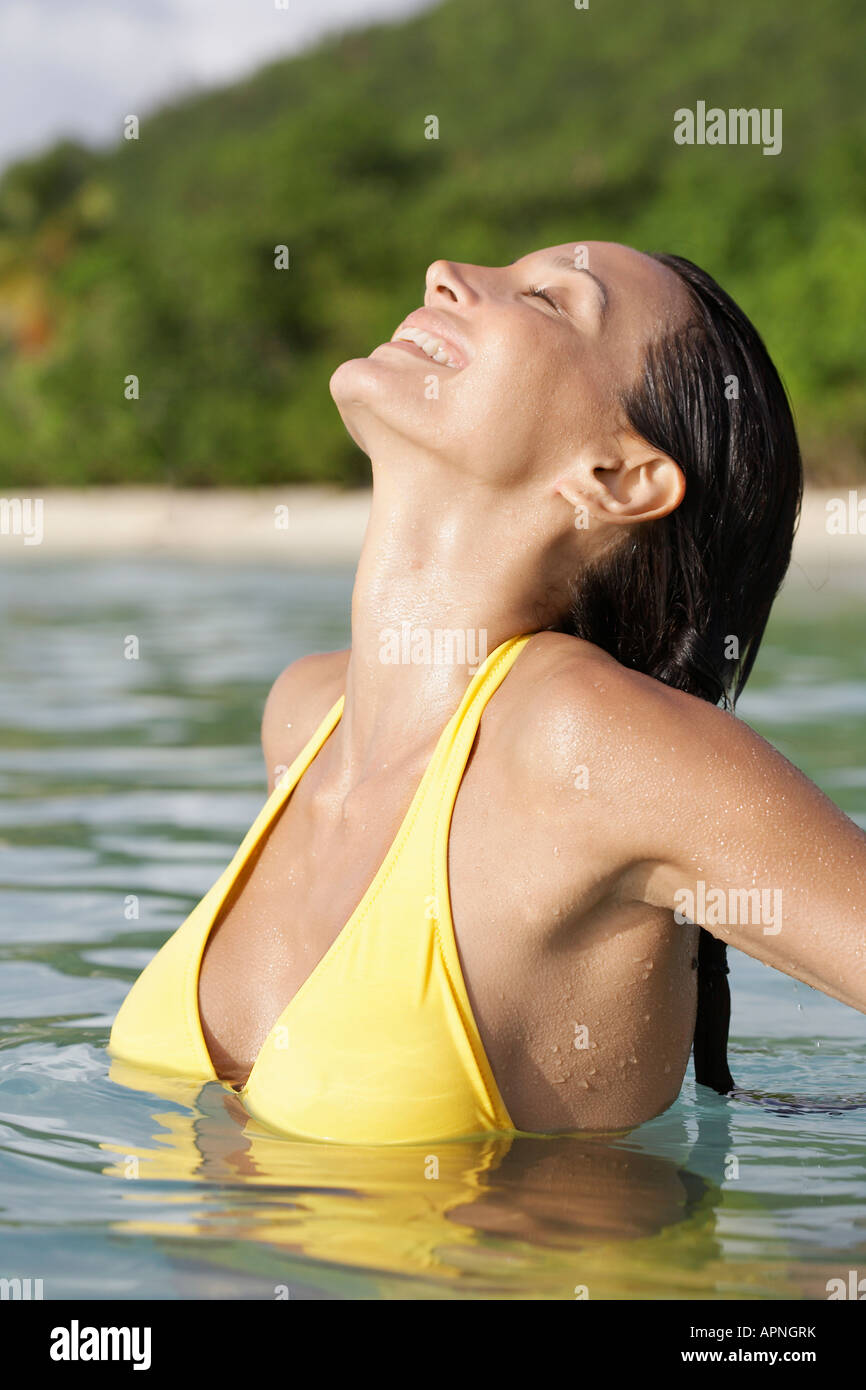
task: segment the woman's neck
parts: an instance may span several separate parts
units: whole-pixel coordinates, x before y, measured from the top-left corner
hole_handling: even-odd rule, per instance
[[[436,504],[419,490],[377,485],[353,590],[351,655],[346,676],[344,712],[339,726],[339,756],[346,780],[354,785],[371,775],[431,747],[456,709],[474,673],[488,654],[508,638],[550,625],[556,616],[539,603],[539,575],[547,573],[553,550],[537,516],[527,518],[516,498],[491,497],[482,487],[461,480],[460,495]]]

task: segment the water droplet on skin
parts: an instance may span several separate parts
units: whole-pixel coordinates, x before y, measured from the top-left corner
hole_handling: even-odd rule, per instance
[[[559,1051],[559,1047],[558,1045],[554,1045],[552,1049],[553,1053],[558,1053]]]
[[[670,1064],[665,1064],[664,1069],[664,1073],[669,1073],[671,1069],[671,1068]]]

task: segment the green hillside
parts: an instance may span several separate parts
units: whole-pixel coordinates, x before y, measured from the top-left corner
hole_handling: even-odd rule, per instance
[[[0,482],[4,489],[85,482],[165,482],[200,485],[366,478],[366,461],[349,441],[327,392],[328,377],[340,359],[369,352],[422,297],[424,269],[434,257],[500,264],[543,244],[602,238],[688,255],[711,270],[754,317],[792,392],[812,477],[836,481],[866,476],[866,158],[866,6],[847,0],[804,6],[761,1],[597,0],[577,11],[569,0],[449,0],[412,21],[346,35],[230,88],[172,106],[142,123],[140,137],[99,156],[68,144],[8,171],[0,184]],[[756,146],[679,146],[673,141],[674,111],[701,102],[720,107],[783,108],[783,149],[773,158]],[[273,268],[277,244],[290,247],[290,269]],[[140,378],[140,400],[123,398],[127,375]],[[424,139],[428,114],[439,119],[439,140]]]

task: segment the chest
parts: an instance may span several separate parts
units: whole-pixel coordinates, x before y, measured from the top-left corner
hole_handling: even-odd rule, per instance
[[[687,1059],[693,1019],[688,1001],[694,982],[689,941],[671,935],[664,913],[615,905],[600,882],[589,817],[584,833],[557,843],[555,808],[531,804],[532,788],[510,785],[507,763],[491,737],[479,738],[456,794],[448,840],[448,886],[451,917],[467,992],[484,1047],[509,1110],[521,1128],[538,1129],[573,1126],[576,1114],[621,1105],[623,1094],[646,1084],[648,1070],[656,1089],[677,1091]],[[271,1028],[353,916],[391,848],[420,777],[417,769],[370,786],[347,807],[327,801],[328,766],[315,764],[298,785],[239,878],[211,930],[200,970],[199,1002],[203,1032],[217,1073],[237,1085],[244,1082]]]
[[[344,803],[329,797],[329,766],[324,758],[316,761],[302,778],[241,871],[209,932],[199,974],[198,999],[203,1032],[217,1073],[236,1084],[244,1081],[271,1027],[355,917],[384,868],[400,859],[401,830],[424,770],[418,767],[370,784]],[[486,795],[483,779],[474,779],[458,794],[470,813],[459,833],[463,863],[478,862],[483,852],[487,821],[480,818],[480,802]],[[485,883],[470,874],[466,879],[461,912],[469,923],[485,913]],[[414,851],[424,850],[415,836]]]

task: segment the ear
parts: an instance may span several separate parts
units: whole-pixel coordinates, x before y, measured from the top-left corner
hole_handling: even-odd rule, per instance
[[[574,507],[585,506],[596,517],[615,524],[650,521],[667,515],[682,503],[686,488],[685,478],[678,464],[667,455],[655,450],[635,436],[626,436],[618,442],[615,453],[611,458],[584,457],[576,461],[574,470],[558,480],[555,489]]]

